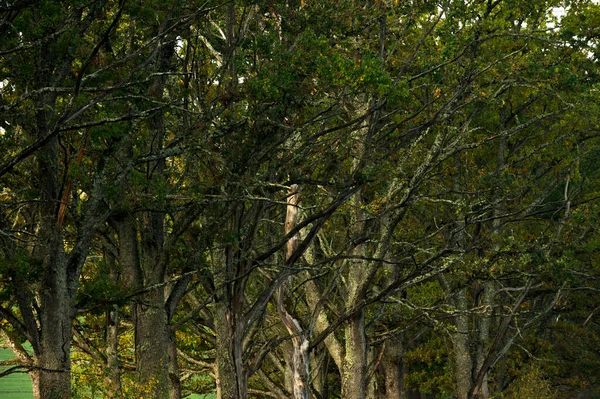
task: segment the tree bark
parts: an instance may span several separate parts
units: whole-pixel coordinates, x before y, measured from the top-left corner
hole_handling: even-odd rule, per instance
[[[107,362],[107,370],[111,385],[111,389],[109,393],[109,398],[117,398],[121,396],[121,389],[120,366],[118,355],[118,338],[120,318],[118,305],[114,305],[112,309],[106,312],[107,322],[106,340],[107,342],[106,352]]]
[[[385,383],[385,399],[405,399],[406,397],[404,390],[404,359],[403,361],[404,350],[401,339],[397,337],[393,337],[386,341],[385,342],[386,346],[382,361],[382,365],[384,373]]]
[[[456,331],[453,332],[451,338],[453,343],[455,367],[456,389],[456,394],[458,399],[468,399],[469,393],[472,383],[472,363],[470,347],[469,317],[467,314],[468,307],[466,295],[466,289],[463,288],[455,293],[453,299],[454,305],[458,313],[454,318]]]
[[[290,359],[286,359],[288,365],[291,373],[289,380],[291,385],[291,391],[294,399],[308,399],[310,391],[309,356],[308,350],[309,344],[304,331],[297,320],[287,311],[284,302],[286,284],[284,283],[278,288],[277,303],[277,308],[281,319],[289,334],[292,335],[291,341],[292,345],[292,355]],[[286,215],[284,226],[284,232],[287,236],[296,226],[298,217],[299,191],[299,186],[295,184],[290,187],[288,193]],[[300,237],[294,236],[286,243],[285,258],[287,267],[292,267],[288,263],[288,261],[296,249]]]
[[[364,315],[364,311],[358,311],[356,315],[349,319],[344,330],[346,342],[345,347],[345,355],[343,364],[342,379],[341,396],[346,399],[365,399],[366,391],[367,350],[367,339],[365,331]]]
[[[214,319],[216,339],[216,370],[215,370],[217,390],[217,399],[247,399],[247,382],[246,373],[243,368],[242,349],[242,341],[239,333],[236,327],[237,319],[228,304],[218,300],[215,304],[214,315]]]

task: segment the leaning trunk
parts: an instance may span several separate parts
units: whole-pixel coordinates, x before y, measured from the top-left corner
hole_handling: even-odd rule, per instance
[[[298,322],[287,310],[284,303],[286,282],[278,288],[277,303],[277,309],[283,324],[291,336],[292,350],[292,354],[290,359],[286,359],[291,373],[289,381],[293,399],[308,399],[310,379],[309,374],[309,355],[308,351],[309,343],[306,337],[306,334]],[[286,215],[284,226],[284,231],[286,235],[293,231],[296,226],[298,217],[298,207],[300,195],[298,185],[294,184],[290,188],[288,192]],[[297,248],[299,237],[296,235],[288,240],[285,253],[286,267],[294,266],[288,262]]]

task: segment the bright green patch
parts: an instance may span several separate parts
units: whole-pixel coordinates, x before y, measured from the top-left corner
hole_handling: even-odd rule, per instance
[[[14,373],[7,376],[0,378],[0,397],[4,399],[32,399],[33,396],[30,377],[25,373]],[[8,349],[0,348],[0,362],[14,358],[13,353]],[[4,371],[7,367],[0,367],[0,371]]]

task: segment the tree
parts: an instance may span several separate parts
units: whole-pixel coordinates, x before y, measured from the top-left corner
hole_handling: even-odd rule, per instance
[[[219,398],[244,398],[253,395],[302,398],[340,396],[353,399],[410,397],[415,383],[422,394],[447,394],[467,399],[522,392],[522,376],[531,375],[547,393],[551,391],[544,379],[556,371],[522,357],[524,353],[557,354],[535,347],[566,335],[555,317],[559,309],[567,324],[589,325],[580,335],[594,339],[596,303],[578,296],[578,288],[595,289],[594,226],[587,224],[595,208],[596,119],[588,115],[596,98],[595,5],[574,2],[561,22],[553,14],[554,2],[517,3],[500,1],[405,3],[387,1],[287,2],[151,2],[98,0],[91,3],[15,2],[5,7],[0,34],[2,119],[0,178],[3,185],[1,226],[3,331],[33,378],[41,399],[70,395],[71,346],[87,355],[89,369],[100,369],[108,382],[92,382],[109,397],[123,396],[132,384],[145,389],[137,394],[173,398],[212,383]],[[31,359],[21,345],[27,339],[35,349]],[[577,236],[582,245],[564,245]],[[533,339],[533,331],[542,331],[543,339]],[[580,353],[592,353],[586,343]]]

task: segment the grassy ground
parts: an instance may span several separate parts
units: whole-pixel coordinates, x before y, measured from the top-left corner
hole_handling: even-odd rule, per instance
[[[25,373],[16,373],[0,378],[0,399],[33,399],[33,396],[30,377]],[[14,357],[10,349],[0,348],[0,361],[11,359]],[[215,399],[217,395],[203,395],[193,394],[185,398],[188,399]],[[0,371],[2,371],[6,368],[0,367]]]
[[[32,399],[33,397],[30,377],[25,373],[14,373],[0,379],[0,398],[5,399]],[[9,349],[0,348],[0,361],[11,359],[14,357],[12,353]],[[2,371],[6,368],[0,368]]]

